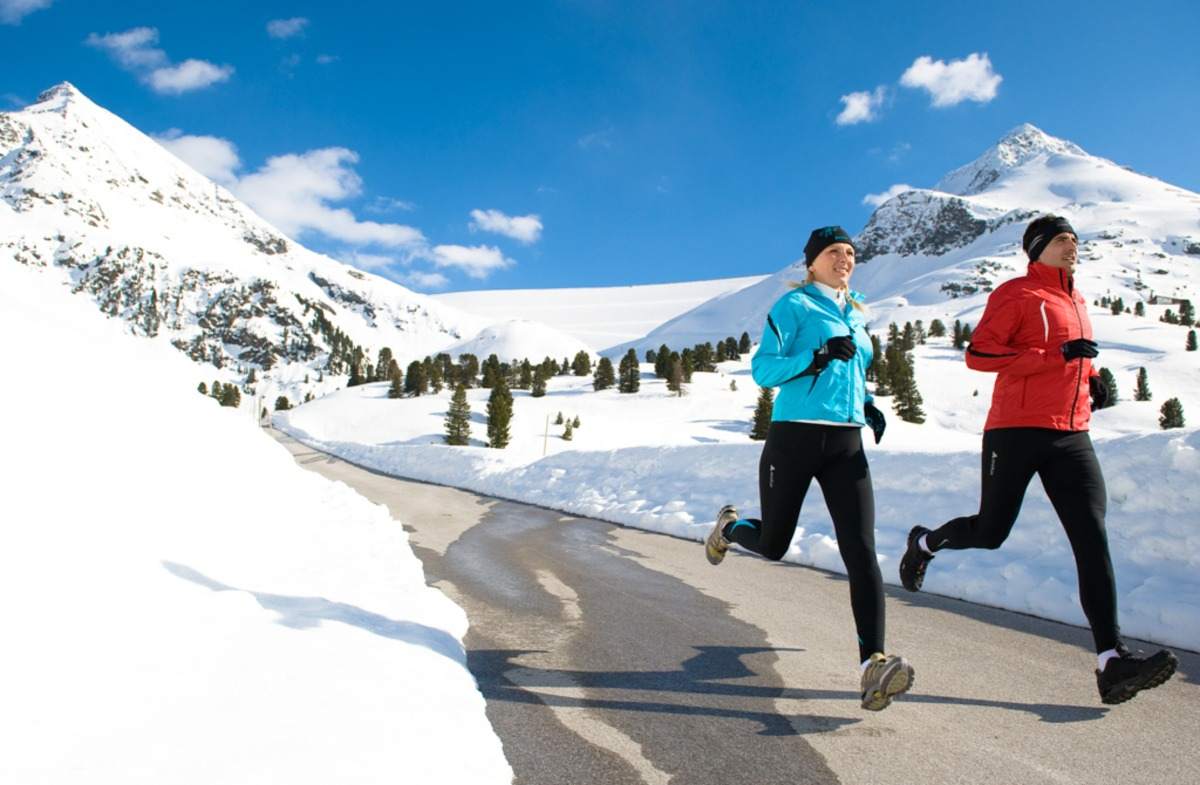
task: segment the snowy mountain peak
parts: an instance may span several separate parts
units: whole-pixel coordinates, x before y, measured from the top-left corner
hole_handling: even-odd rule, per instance
[[[1056,155],[1075,156],[1087,156],[1086,151],[1071,142],[1051,136],[1032,124],[1024,123],[1008,132],[999,142],[974,161],[949,173],[935,186],[934,190],[962,196],[978,194],[988,189],[1006,173],[1040,157],[1048,157]]]
[[[38,95],[35,102],[25,109],[35,111],[63,111],[70,105],[84,103],[90,105],[94,105],[84,94],[70,82],[64,81],[44,91]]]

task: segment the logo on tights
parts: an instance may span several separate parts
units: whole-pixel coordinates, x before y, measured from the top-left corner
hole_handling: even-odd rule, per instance
[[[997,452],[993,451],[991,457],[989,473],[990,476],[994,476],[998,454]]]
[[[772,464],[769,467],[769,482],[768,484],[770,488],[773,488],[773,481],[775,468]]]

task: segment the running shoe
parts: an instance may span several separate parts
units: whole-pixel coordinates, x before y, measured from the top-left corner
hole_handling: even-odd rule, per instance
[[[735,507],[731,505],[726,505],[719,511],[715,524],[706,541],[706,557],[710,564],[719,565],[723,560],[731,544],[724,534],[724,530],[727,525],[737,520],[739,516]]]
[[[913,527],[908,536],[906,550],[900,562],[899,573],[901,583],[905,589],[915,592],[921,589],[927,566],[934,556],[924,551],[920,546],[918,542],[921,536],[930,532],[928,528],[918,525]]]
[[[1139,691],[1156,687],[1166,682],[1175,672],[1178,662],[1176,656],[1170,651],[1163,649],[1147,657],[1135,656],[1122,645],[1118,647],[1119,656],[1109,659],[1103,671],[1096,670],[1097,684],[1102,702],[1106,704],[1120,704],[1134,697]]]
[[[874,653],[862,674],[861,681],[862,708],[873,711],[880,711],[889,706],[894,697],[907,691],[914,681],[914,670],[902,657],[892,655],[886,656],[881,653]]]

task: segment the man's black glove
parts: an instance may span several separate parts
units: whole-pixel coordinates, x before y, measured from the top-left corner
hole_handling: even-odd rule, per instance
[[[1094,341],[1084,338],[1080,338],[1066,342],[1061,345],[1061,351],[1065,359],[1069,361],[1079,358],[1095,358],[1098,354],[1098,344]]]
[[[1089,384],[1091,400],[1091,410],[1103,409],[1107,406],[1109,398],[1109,391],[1106,384],[1097,376],[1093,376],[1089,378]]]
[[[874,434],[875,442],[877,445],[882,438],[886,425],[886,421],[882,412],[871,403],[867,402],[864,407],[864,412],[867,425],[871,428]]]
[[[818,372],[824,368],[833,359],[847,361],[855,355],[857,348],[852,336],[838,336],[831,338],[814,353],[814,358],[811,367]]]

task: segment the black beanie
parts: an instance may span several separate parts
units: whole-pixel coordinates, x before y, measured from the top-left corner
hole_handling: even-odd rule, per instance
[[[839,226],[827,226],[813,230],[804,248],[806,266],[811,264],[822,251],[829,246],[836,243],[843,243],[850,244],[853,248],[853,242],[847,232]]]
[[[1039,217],[1029,224],[1023,236],[1022,246],[1031,261],[1037,261],[1049,242],[1061,233],[1069,233],[1078,237],[1077,233],[1066,219],[1052,214],[1048,214]]]

